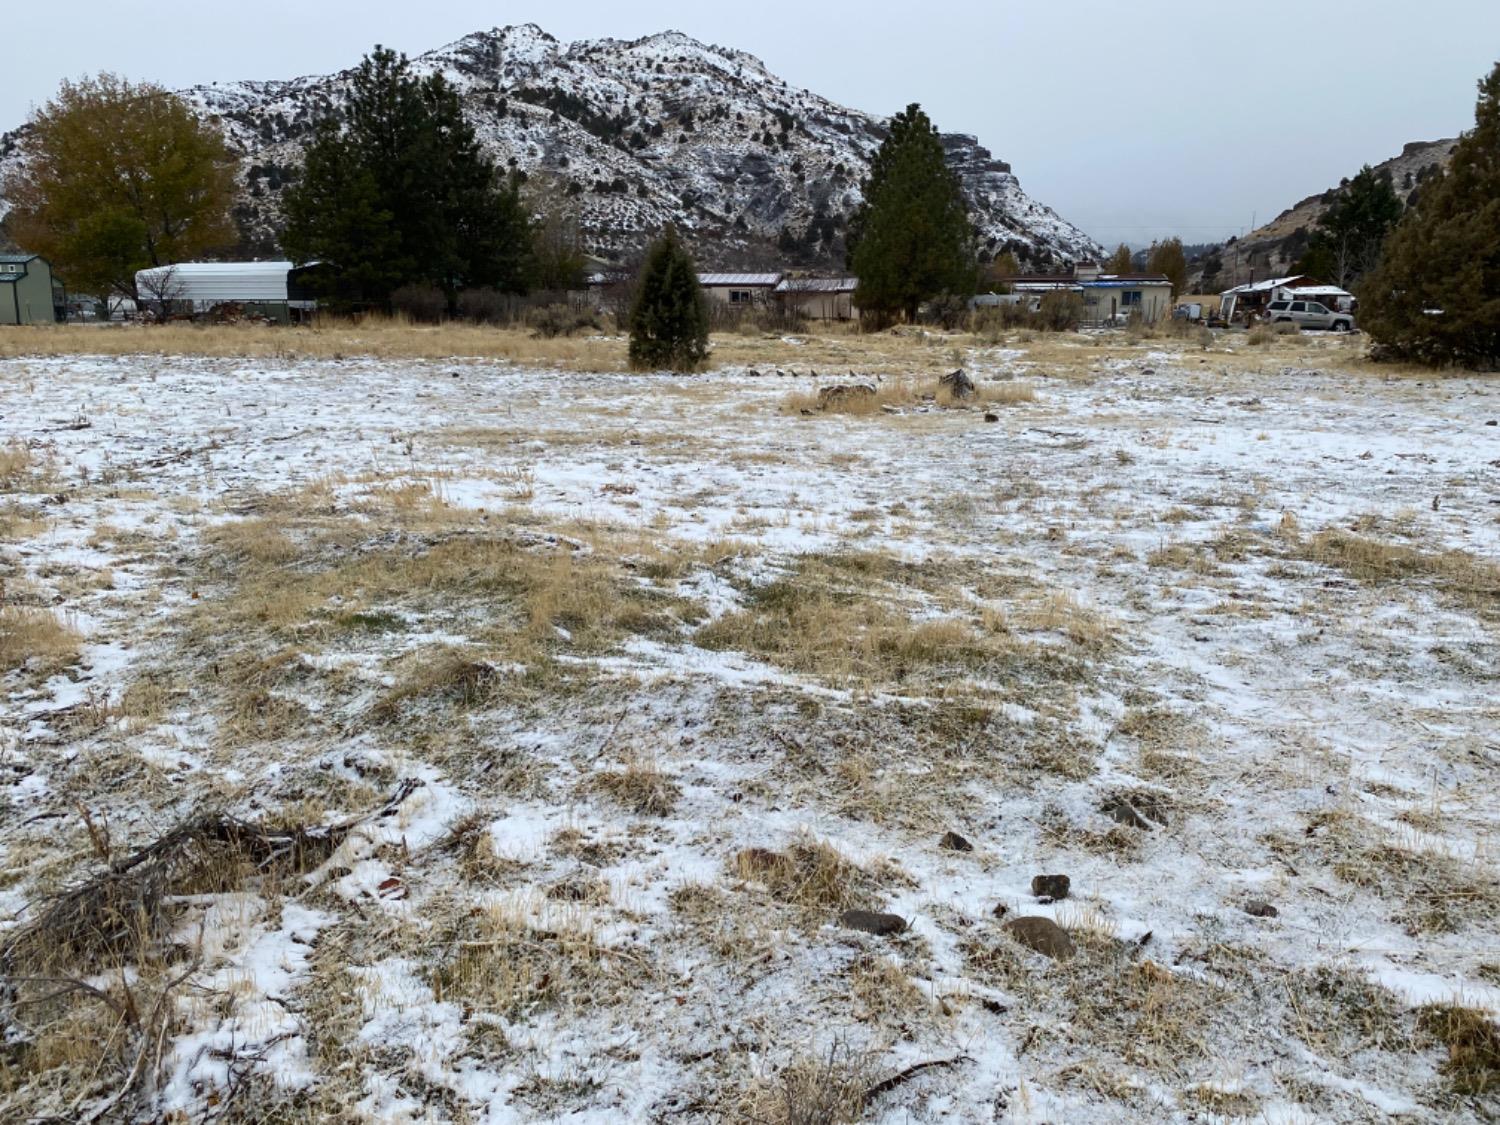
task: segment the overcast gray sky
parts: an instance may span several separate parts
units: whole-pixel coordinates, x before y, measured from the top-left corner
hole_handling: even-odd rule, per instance
[[[974,133],[1013,168],[1031,194],[1106,243],[1177,233],[1192,243],[1234,234],[1414,141],[1453,135],[1471,124],[1476,82],[1500,57],[1500,0],[1370,0],[1325,4],[1241,4],[1095,0],[947,0],[935,3],[633,0],[479,2],[472,0],[259,0],[251,4],[129,5],[113,0],[75,0],[65,5],[15,4],[1,22],[6,74],[0,86],[0,132],[19,123],[66,78],[106,69],[176,87],[237,78],[282,78],[342,70],[376,42],[415,54],[496,25],[535,22],[560,39],[636,37],[669,28],[756,54],[780,77],[855,108],[886,115],[919,100],[942,130]]]

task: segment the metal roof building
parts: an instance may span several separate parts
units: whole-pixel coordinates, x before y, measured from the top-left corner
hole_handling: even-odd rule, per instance
[[[288,318],[293,310],[303,311],[315,308],[316,303],[304,285],[299,285],[299,276],[314,265],[296,267],[291,261],[245,261],[241,262],[189,262],[141,270],[136,275],[137,290],[143,303],[166,307],[163,311],[205,312],[223,304],[246,306],[276,318]]]
[[[774,297],[784,308],[808,319],[823,320],[849,320],[858,316],[858,310],[853,301],[853,296],[858,286],[858,278],[844,276],[840,277],[816,277],[784,278],[774,289]]]
[[[289,261],[184,263],[139,271],[136,276],[137,287],[143,297],[208,304],[232,302],[250,303],[269,302],[285,302],[289,301],[288,276],[295,266]]]
[[[1089,264],[1081,263],[1072,274],[1023,274],[996,279],[1011,292],[1006,295],[992,294],[973,299],[976,306],[1023,305],[1034,312],[1040,310],[1041,297],[1058,292],[1079,294],[1082,298],[1084,310],[1080,323],[1086,326],[1111,326],[1133,319],[1153,323],[1171,314],[1172,281],[1163,274],[1108,274]]]
[[[774,292],[778,294],[851,293],[858,288],[858,279],[853,277],[840,277],[836,278],[785,278],[776,285]]]
[[[727,287],[740,288],[774,288],[783,276],[778,273],[699,273],[698,280],[700,285],[707,288]]]
[[[20,325],[66,321],[66,293],[61,281],[53,274],[50,263],[38,254],[0,254],[0,325]]]

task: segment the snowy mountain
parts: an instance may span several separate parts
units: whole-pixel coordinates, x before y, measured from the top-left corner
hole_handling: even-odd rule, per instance
[[[418,74],[440,72],[457,87],[485,146],[499,161],[525,172],[532,191],[570,197],[591,249],[605,258],[624,257],[670,221],[684,231],[706,264],[723,267],[784,259],[831,262],[841,257],[843,224],[860,199],[860,183],[883,136],[882,119],[843,107],[773,76],[759,60],[741,51],[707,45],[672,31],[629,42],[607,39],[563,44],[532,24],[474,34],[412,60]],[[218,119],[242,161],[244,188],[238,216],[252,248],[271,251],[280,220],[279,194],[298,167],[317,122],[345,99],[350,72],[325,77],[221,83],[184,92],[205,115]],[[944,135],[949,161],[961,174],[986,251],[1009,248],[1023,260],[1068,260],[1101,252],[1095,241],[1026,194],[1011,170],[969,135]],[[11,146],[0,138],[0,160]]]

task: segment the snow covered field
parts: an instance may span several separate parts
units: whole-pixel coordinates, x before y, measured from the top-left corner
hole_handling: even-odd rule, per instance
[[[1500,384],[1254,367],[1238,355],[1101,341],[1054,368],[1045,351],[969,348],[961,358],[992,404],[805,416],[795,408],[810,381],[733,370],[695,378],[564,374],[490,362],[80,357],[0,360],[0,767],[0,920],[8,941],[3,1115],[198,1120],[1324,1121],[1483,1120],[1497,1112],[1500,898],[1493,843],[1500,818],[1500,426]],[[101,873],[196,816],[226,813],[260,830],[342,826],[271,860],[236,839],[204,843],[144,898],[132,884],[106,910],[31,929],[55,895]],[[1006,923],[1029,915],[1057,921],[1074,948],[1056,959],[1021,944]],[[843,924],[850,907],[896,913],[909,928],[881,937]],[[1068,874],[1067,898],[1042,902],[1032,877]]]

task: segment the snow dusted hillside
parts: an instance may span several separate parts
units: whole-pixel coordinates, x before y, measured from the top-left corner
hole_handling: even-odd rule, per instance
[[[419,73],[441,72],[458,87],[485,144],[500,161],[521,169],[538,189],[572,196],[592,249],[608,257],[626,254],[669,221],[683,229],[711,264],[728,265],[785,257],[830,261],[842,256],[842,227],[860,198],[860,183],[883,134],[881,119],[846,108],[777,78],[757,59],[741,51],[707,45],[670,31],[630,42],[606,39],[564,45],[533,24],[474,34],[413,60]],[[346,95],[349,73],[276,82],[249,81],[195,88],[187,94],[208,115],[218,117],[243,160],[244,189],[240,218],[255,244],[270,251],[280,222],[279,197],[319,119],[336,108]],[[1014,173],[970,135],[945,135],[948,156],[963,178],[987,253],[1009,248],[1024,260],[1072,259],[1100,252],[1093,240],[1023,191]]]

